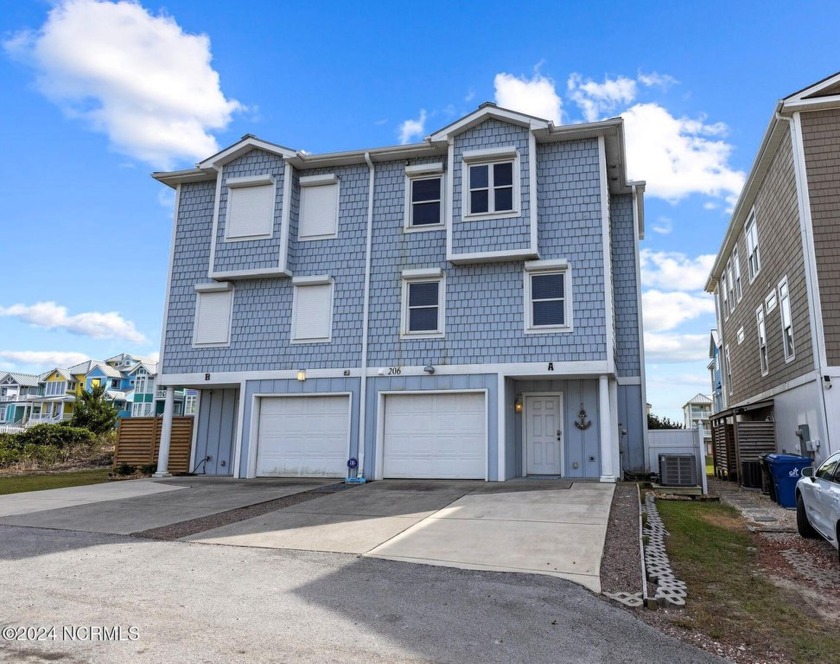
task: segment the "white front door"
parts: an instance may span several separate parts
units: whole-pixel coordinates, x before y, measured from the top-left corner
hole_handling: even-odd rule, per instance
[[[560,475],[562,471],[562,439],[563,433],[562,394],[526,396],[524,405],[525,425],[525,466],[527,475]]]

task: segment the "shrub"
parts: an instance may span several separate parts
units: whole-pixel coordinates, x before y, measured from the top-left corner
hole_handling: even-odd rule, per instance
[[[68,448],[80,446],[90,446],[95,440],[94,434],[86,429],[76,427],[53,424],[38,424],[14,435],[19,449],[28,444],[43,446],[50,446],[58,448]]]

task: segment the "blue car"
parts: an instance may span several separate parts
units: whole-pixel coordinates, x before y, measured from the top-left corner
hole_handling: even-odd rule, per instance
[[[840,555],[838,544],[840,537],[840,451],[829,456],[818,468],[810,467],[804,468],[796,485],[797,525],[799,534],[806,538],[820,535],[833,545]]]

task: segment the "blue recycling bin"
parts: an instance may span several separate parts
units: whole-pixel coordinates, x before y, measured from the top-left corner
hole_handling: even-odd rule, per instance
[[[765,458],[770,470],[771,480],[774,484],[776,501],[785,508],[796,508],[795,487],[797,482],[801,476],[801,470],[806,467],[812,466],[814,462],[812,458],[795,455],[783,454],[768,454]]]

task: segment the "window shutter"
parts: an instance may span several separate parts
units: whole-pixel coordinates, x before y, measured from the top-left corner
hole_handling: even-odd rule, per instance
[[[293,340],[325,340],[331,337],[332,284],[320,284],[318,285],[296,286]]]
[[[233,291],[197,293],[197,302],[196,327],[194,337],[194,344],[228,344],[230,337],[230,326]]]
[[[302,186],[300,200],[300,221],[298,235],[298,239],[313,239],[332,236],[336,235],[338,206],[338,183],[313,186]]]
[[[275,188],[273,184],[268,185],[241,187],[231,187],[228,194],[229,200],[226,238],[230,239],[266,236],[270,236],[273,230],[275,199]]]

